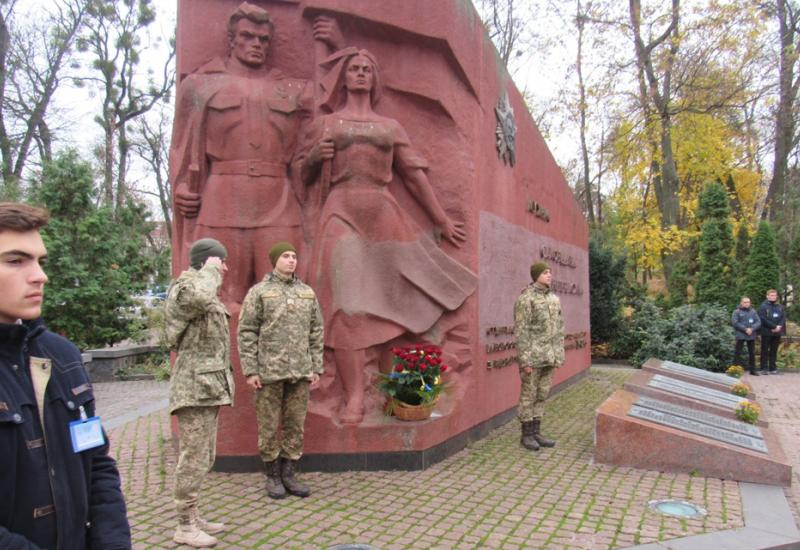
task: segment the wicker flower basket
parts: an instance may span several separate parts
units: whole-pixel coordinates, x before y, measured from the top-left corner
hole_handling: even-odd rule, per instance
[[[430,417],[438,402],[438,398],[431,403],[419,405],[410,405],[393,399],[391,405],[393,414],[398,420],[409,421],[415,421],[424,420]]]

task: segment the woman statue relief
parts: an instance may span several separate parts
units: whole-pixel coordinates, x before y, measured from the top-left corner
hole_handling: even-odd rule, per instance
[[[306,141],[301,176],[307,185],[318,182],[323,203],[317,226],[309,278],[319,297],[325,320],[325,345],[332,349],[337,372],[345,392],[345,402],[339,418],[344,423],[358,423],[363,419],[366,363],[369,351],[404,334],[422,334],[429,330],[444,313],[458,308],[475,289],[477,280],[471,271],[445,254],[404,212],[388,188],[395,172],[438,227],[443,237],[457,247],[466,240],[463,223],[452,220],[441,206],[427,178],[425,160],[412,148],[405,130],[396,120],[375,114],[373,107],[380,95],[380,80],[377,62],[368,51],[347,48],[326,61],[334,66],[328,76],[328,105],[337,111],[315,119]]]

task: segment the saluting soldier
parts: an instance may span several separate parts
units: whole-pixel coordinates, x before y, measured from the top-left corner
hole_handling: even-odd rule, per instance
[[[515,304],[514,314],[521,383],[520,399],[518,407],[518,417],[521,423],[521,445],[536,452],[542,447],[553,447],[556,442],[543,436],[540,431],[545,402],[549,394],[554,370],[563,364],[565,359],[564,342],[564,322],[559,299],[551,290],[552,275],[550,267],[545,262],[536,262],[531,266],[530,273],[533,282],[524,289]]]
[[[288,242],[279,242],[271,248],[268,255],[275,269],[248,292],[241,309],[238,330],[238,343],[241,368],[248,384],[255,392],[255,404],[258,426],[258,443],[260,455],[265,465],[267,494],[272,498],[281,499],[290,494],[306,498],[310,493],[309,489],[294,476],[295,464],[302,454],[304,427],[310,390],[316,386],[323,371],[323,322],[319,304],[314,291],[295,276],[298,261],[296,248]],[[282,418],[283,440],[278,440],[277,429]]]
[[[202,481],[213,465],[216,453],[217,420],[220,406],[233,404],[234,387],[230,357],[229,313],[218,296],[227,267],[225,261],[227,254],[225,247],[215,239],[206,238],[195,241],[190,250],[191,268],[183,272],[170,287],[165,305],[167,341],[170,347],[177,355],[171,378],[170,395],[170,412],[178,418],[180,445],[179,456],[175,474],[174,498],[178,514],[178,525],[173,538],[174,542],[200,548],[214,545],[218,541],[213,535],[224,531],[225,524],[206,521],[200,516],[197,505]]]

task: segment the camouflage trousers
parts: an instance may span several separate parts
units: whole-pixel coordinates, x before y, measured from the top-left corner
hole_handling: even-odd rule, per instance
[[[219,409],[218,405],[208,407],[186,407],[178,409],[175,413],[178,421],[179,435],[179,455],[175,473],[175,480],[174,499],[179,517],[184,519],[188,517],[190,511],[197,506],[199,491],[205,476],[211,469],[215,460],[216,450],[217,423]]]
[[[531,374],[527,374],[522,370],[520,370],[521,383],[520,398],[518,406],[518,417],[521,422],[528,422],[533,420],[542,418],[544,413],[544,405],[550,391],[553,373],[555,369],[552,365],[547,367],[533,368]]]
[[[255,407],[258,426],[258,445],[261,458],[264,462],[271,462],[280,457],[297,460],[302,456],[304,427],[308,404],[310,383],[306,378],[296,381],[286,380],[265,384],[255,394]],[[278,431],[279,422],[282,422],[282,438],[279,442]]]

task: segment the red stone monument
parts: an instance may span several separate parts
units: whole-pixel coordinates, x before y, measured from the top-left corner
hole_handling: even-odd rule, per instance
[[[186,268],[186,243],[211,235],[228,247],[230,272],[222,296],[232,314],[233,334],[243,293],[271,269],[265,252],[273,241],[290,240],[299,247],[300,276],[317,291],[326,322],[325,374],[309,405],[304,462],[307,469],[422,469],[513,417],[520,389],[513,331],[513,303],[529,281],[529,264],[540,259],[550,263],[567,324],[567,363],[556,372],[554,384],[562,383],[589,368],[588,229],[570,190],[469,2],[450,0],[250,0],[268,11],[274,26],[266,58],[227,37],[226,24],[241,0],[179,0],[177,41],[179,84],[170,169],[176,198],[174,273]],[[448,387],[430,420],[404,423],[383,414],[383,397],[375,390],[377,372],[388,371],[392,347],[417,343],[440,345],[449,368],[445,378]],[[224,470],[257,467],[256,425],[251,396],[235,361],[237,388],[235,407],[221,410],[217,465]]]

